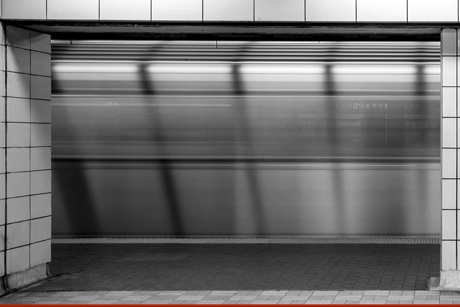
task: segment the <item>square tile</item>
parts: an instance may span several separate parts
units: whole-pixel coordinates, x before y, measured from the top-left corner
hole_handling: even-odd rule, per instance
[[[31,243],[30,250],[30,263],[31,267],[46,263],[49,263],[51,260],[51,240],[47,240],[47,241],[40,242],[32,244]]]
[[[35,147],[36,146],[51,146],[51,124],[31,124],[31,146]]]
[[[34,171],[30,173],[31,179],[31,194],[35,194],[50,193],[51,191],[51,170],[47,170],[49,171]]]
[[[306,0],[306,22],[356,22],[356,4],[355,0]]]
[[[25,270],[29,268],[30,266],[29,261],[29,257],[30,253],[29,246],[25,246],[23,247],[17,248],[9,250],[6,251],[6,273],[9,274]]]
[[[41,100],[32,100],[31,103],[31,122],[36,123],[51,123],[51,101]]]
[[[457,115],[457,88],[453,87],[443,87],[442,90],[442,116],[445,117],[456,117]]]
[[[7,72],[7,85],[6,89],[7,89],[6,95],[11,97],[26,98],[30,98],[31,90],[30,79],[30,75],[23,74],[11,72]]]
[[[453,22],[459,21],[457,16],[458,12],[457,0],[408,0],[408,22]]]
[[[33,19],[46,20],[46,0],[1,0],[1,13],[2,18],[7,19]]]
[[[202,12],[203,14],[202,0],[152,0],[152,20],[167,20],[176,21],[180,20],[187,21],[202,21],[203,19]]]
[[[30,99],[22,98],[18,98],[8,97],[6,98],[7,106],[7,115],[6,120],[9,122],[17,122],[30,123]]]
[[[46,53],[51,54],[51,39],[50,35],[36,32],[34,31],[30,31],[31,38],[30,45],[31,50],[42,52]]]
[[[27,195],[26,197],[12,198],[6,200],[7,210],[7,218],[6,222],[9,224],[10,223],[22,222],[23,221],[30,220],[30,199]]]
[[[457,268],[456,262],[457,254],[457,249],[456,251],[457,246],[457,242],[453,241],[442,241],[441,248],[441,269],[444,270],[456,270]]]
[[[47,193],[49,194],[43,194],[35,195],[31,196],[31,218],[35,218],[49,216],[51,215],[51,193]]]
[[[442,147],[445,148],[456,148],[457,142],[457,119],[455,118],[443,118],[442,121]]]
[[[8,46],[12,46],[20,48],[29,49],[30,49],[31,45],[30,38],[31,36],[30,31],[15,27],[10,26],[6,26],[6,43]],[[16,0],[12,0],[13,3]]]
[[[31,78],[31,98],[38,99],[50,100],[51,98],[51,78],[49,77],[38,76],[32,75]]]
[[[1,200],[0,201],[0,225],[5,225],[6,223],[5,209],[6,207],[6,201],[7,200],[3,199]],[[0,249],[1,250],[3,250],[3,248]],[[4,241],[2,240],[0,240],[0,241]],[[4,247],[3,244],[2,247]]]
[[[31,243],[34,243],[40,241],[51,239],[51,217],[43,217],[45,218],[40,218],[31,220]]]
[[[7,123],[7,146],[10,147],[26,147],[30,146],[30,128],[31,130],[30,124],[26,123]]]
[[[457,55],[457,30],[453,29],[443,29],[441,33],[441,54],[444,55],[448,55],[453,56]]]
[[[457,193],[457,186],[460,181],[458,183],[456,179],[442,179],[442,209],[456,209],[457,207],[456,203]]]
[[[407,9],[406,0],[357,0],[357,22],[407,22]]]
[[[286,0],[282,1],[276,0],[255,0],[255,21],[305,21],[305,5],[304,0]]]
[[[457,219],[457,211],[455,210],[442,210],[442,232],[441,234],[442,240],[456,240],[457,231],[457,227],[456,223]]]
[[[204,21],[254,21],[254,13],[253,0],[203,0]]]
[[[30,74],[30,50],[9,46],[7,48],[7,60],[6,67],[7,71],[23,73]]]
[[[25,172],[23,173],[10,173],[6,175],[6,179],[8,183],[7,186],[7,198],[26,196],[30,194],[30,174],[29,172]]]
[[[30,170],[34,171],[41,170],[47,170],[51,169],[51,147],[35,147],[30,149],[30,162],[31,160]]]
[[[28,148],[7,148],[7,172],[19,172],[30,171],[30,149]]]
[[[442,67],[441,69],[442,73],[442,86],[456,86],[457,84],[457,58],[455,57],[444,56],[442,59],[441,63]]]
[[[23,222],[15,223],[11,224],[7,224],[6,229],[7,227],[7,246],[6,244],[7,249],[15,248],[17,247],[26,245],[30,243],[30,221],[27,221]]]
[[[100,0],[100,20],[150,20],[151,5],[150,0]]]
[[[0,199],[5,199],[6,197],[6,192],[5,185],[6,175],[4,174],[0,174]]]
[[[99,20],[99,0],[48,0],[47,15],[48,19],[55,19],[57,20],[62,19],[85,20]]]
[[[41,52],[31,51],[31,74],[39,75],[44,76],[51,77],[51,54]]]

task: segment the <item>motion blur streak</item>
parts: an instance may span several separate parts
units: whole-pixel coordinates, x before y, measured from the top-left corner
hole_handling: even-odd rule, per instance
[[[440,166],[440,44],[432,42],[254,42],[198,41],[54,41],[53,46],[53,102],[53,231],[55,236],[183,236],[206,235],[436,235],[440,232]]]

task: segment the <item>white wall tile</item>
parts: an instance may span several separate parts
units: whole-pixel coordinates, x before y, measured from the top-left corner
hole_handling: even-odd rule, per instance
[[[30,149],[28,148],[7,148],[7,172],[14,172],[29,171],[30,169]]]
[[[51,169],[51,147],[35,147],[37,148],[32,148],[30,149],[31,153],[31,159],[30,157],[31,165],[31,170],[44,170]]]
[[[6,274],[5,262],[3,260],[2,262],[4,263],[0,263],[0,276],[2,276]],[[5,256],[5,252],[0,252],[0,259],[6,259],[4,258]]]
[[[455,149],[442,149],[442,159],[441,163],[442,173],[442,178],[456,178],[456,174],[457,160],[456,154],[457,150]]]
[[[31,35],[30,46],[31,50],[43,52],[50,54],[51,52],[51,46],[50,35],[39,33],[32,31],[31,30]]]
[[[443,240],[455,240],[456,238],[457,226],[456,228],[457,211],[455,210],[442,210],[442,231],[441,236]]]
[[[457,82],[456,78],[457,68],[457,64],[456,57],[442,57],[442,85],[445,86],[456,86]]]
[[[39,99],[43,99],[50,100],[51,98],[51,78],[49,77],[35,76],[31,76],[31,98]]]
[[[100,19],[103,20],[150,20],[150,13],[151,9],[150,0],[100,0]]]
[[[5,212],[6,203],[5,199],[1,200],[0,201],[0,225],[4,225],[6,223]],[[0,250],[3,250],[3,246],[4,248],[3,244],[1,249],[0,247]],[[0,241],[4,241],[5,240],[0,240]],[[3,226],[2,228],[4,229]]]
[[[47,15],[48,19],[64,19],[87,20],[97,20],[99,17],[99,5],[98,0],[48,0],[48,13]]]
[[[40,123],[51,123],[51,101],[39,100],[32,100],[31,103],[31,122]]]
[[[31,127],[31,146],[51,146],[51,124],[32,124]]]
[[[306,22],[324,22],[328,21],[337,22],[356,22],[356,13],[355,0],[306,0]]]
[[[0,148],[3,147],[5,147],[6,138],[6,134],[5,130],[6,128],[6,124],[4,123],[0,123]]]
[[[201,21],[203,17],[202,14],[202,0],[152,0],[152,20],[172,20],[197,21]]]
[[[431,22],[442,21],[446,22],[449,21],[456,22],[458,13],[457,0],[408,0],[408,22]]]
[[[2,0],[1,3],[2,19],[46,19],[46,0]]]
[[[442,55],[448,55],[453,56],[457,55],[457,31],[454,29],[443,29],[441,33],[441,47]]]
[[[39,217],[50,216],[51,214],[51,193],[47,193],[49,194],[45,194],[35,195],[31,196],[31,218],[35,218]]]
[[[7,123],[7,146],[10,147],[25,147],[30,146],[30,124],[22,123]]]
[[[443,118],[442,121],[442,145],[444,148],[448,147],[452,148],[456,148],[457,134],[457,119],[455,118]]]
[[[19,98],[7,97],[7,116],[6,120],[9,122],[22,122],[29,123],[30,121],[30,99]]]
[[[24,73],[30,73],[30,50],[8,46],[7,49],[7,62],[6,67],[8,71]]]
[[[8,72],[7,75],[7,95],[13,97],[30,98],[30,94],[31,90],[30,85],[30,75],[21,74],[12,72]]]
[[[457,242],[453,241],[443,241],[441,245],[441,269],[444,270],[455,270],[457,269],[456,265],[457,251]]]
[[[4,241],[6,229],[6,225],[2,225],[4,226],[0,226],[0,237],[4,239],[2,240],[0,240],[0,250],[4,251],[6,249],[5,244],[5,239]]]
[[[50,262],[51,260],[51,240],[35,243],[30,246],[30,263],[31,267]]]
[[[6,194],[5,185],[6,175],[2,174],[0,174],[0,199],[4,199],[6,198]]]
[[[10,26],[6,26],[6,43],[7,45],[21,48],[30,49],[31,45],[30,39],[31,35],[30,31]]]
[[[25,270],[29,268],[29,257],[30,251],[29,246],[25,246],[23,247],[14,249],[6,251],[6,273],[9,274]]]
[[[442,182],[442,209],[456,209],[457,187],[457,180],[453,179],[443,179]]]
[[[30,242],[30,221],[24,221],[26,222],[22,222],[10,224],[6,226],[7,228],[7,242],[6,246],[8,250],[9,249],[29,244]]]
[[[31,54],[31,74],[33,74],[51,77],[51,55],[47,53],[38,52],[32,51]]]
[[[407,9],[406,0],[357,0],[357,22],[407,22]]]
[[[31,220],[31,243],[33,243],[44,240],[51,239],[51,217],[46,217],[42,218]]]
[[[204,0],[204,21],[254,21],[254,15],[253,0]]]
[[[445,117],[455,117],[457,113],[457,88],[453,87],[446,87],[442,88],[442,116]]]
[[[3,99],[2,95],[3,96],[7,95],[6,94],[6,90],[5,75],[4,73],[0,73],[0,99]]]
[[[29,220],[30,218],[30,199],[27,195],[27,197],[23,197],[7,199],[6,201],[7,207],[7,223],[14,223]]]
[[[6,175],[6,179],[8,183],[7,186],[7,196],[8,198],[26,196],[30,194],[30,175],[29,171],[24,173],[11,173]]]
[[[5,159],[6,155],[5,148],[0,148],[0,176],[6,172],[5,167]],[[0,189],[2,189],[4,188],[0,186]]]
[[[255,21],[305,21],[305,13],[304,0],[286,0],[282,1],[276,0],[255,0]]]
[[[30,173],[31,179],[31,194],[51,193],[51,170],[47,170],[49,171],[34,171]]]

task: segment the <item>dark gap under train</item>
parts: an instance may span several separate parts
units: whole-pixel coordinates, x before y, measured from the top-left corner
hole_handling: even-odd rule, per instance
[[[178,41],[54,41],[52,49],[52,90],[53,236],[83,237],[140,236],[254,236],[439,235],[440,226],[440,42],[288,42]]]

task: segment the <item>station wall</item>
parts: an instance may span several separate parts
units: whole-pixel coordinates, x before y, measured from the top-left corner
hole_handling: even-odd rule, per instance
[[[460,117],[457,105],[459,90],[458,34],[456,29],[460,22],[459,0],[229,0],[1,0],[0,12],[2,21],[16,20],[59,21],[63,24],[76,21],[101,22],[159,22],[194,23],[243,22],[300,23],[330,25],[350,25],[376,23],[392,26],[439,24],[447,25],[451,28],[443,31],[442,76],[443,95],[442,144],[442,251],[441,284],[444,288],[460,289],[460,246],[459,179]],[[50,39],[49,35],[13,28],[8,28],[0,31],[0,274],[6,282],[2,284],[12,288],[27,284],[46,276],[46,263],[50,261],[51,214],[50,209],[51,182],[50,157]]]

